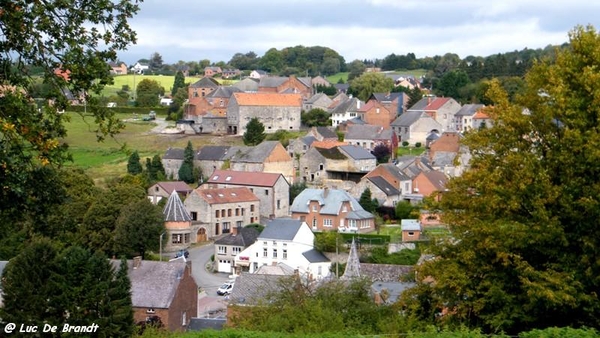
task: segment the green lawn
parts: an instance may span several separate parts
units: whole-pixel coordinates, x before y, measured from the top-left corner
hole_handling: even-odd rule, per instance
[[[174,81],[175,76],[151,75],[140,75],[129,74],[125,75],[116,75],[114,78],[114,84],[112,85],[106,86],[103,92],[103,96],[108,96],[116,94],[116,92],[122,89],[123,85],[128,85],[132,91],[137,84],[144,79],[149,79],[157,81],[165,90],[165,92],[170,94]],[[199,78],[193,77],[189,77],[185,79],[185,83],[193,83],[199,80]]]
[[[397,148],[397,156],[412,155],[416,156],[420,155],[426,150],[425,147],[417,147],[419,148],[408,146],[410,147],[405,147],[401,146]]]
[[[333,84],[337,84],[340,78],[344,80],[344,83],[347,83],[349,72],[342,72],[334,75],[328,76],[326,78],[329,82]]]
[[[415,77],[416,78],[418,78],[426,74],[427,72],[427,70],[423,69],[407,70],[400,69],[390,72],[385,72],[390,74],[405,75],[411,75]]]
[[[392,243],[400,241],[402,236],[401,232],[401,228],[398,224],[398,226],[388,226],[384,225],[380,227],[379,232],[380,235],[388,235],[390,236],[390,240]]]

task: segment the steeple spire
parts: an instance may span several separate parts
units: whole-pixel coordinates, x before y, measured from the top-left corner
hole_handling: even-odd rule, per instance
[[[356,246],[354,238],[353,238],[347,262],[344,273],[340,279],[350,279],[360,277],[360,263]]]

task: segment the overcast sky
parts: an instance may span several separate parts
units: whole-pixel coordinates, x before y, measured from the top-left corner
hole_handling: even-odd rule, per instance
[[[119,54],[119,58],[130,65],[142,58],[149,58],[154,51],[161,54],[165,63],[208,59],[214,62],[229,61],[235,53],[252,51],[261,57],[269,49],[296,46],[322,46],[334,49],[349,62],[356,59],[381,59],[392,53],[399,54],[414,53],[417,58],[454,53],[463,58],[470,55],[483,56],[517,50],[542,48],[550,44],[558,45],[568,41],[568,32],[578,25],[591,25],[600,30],[600,1],[589,0],[346,0],[226,0],[215,2],[192,0],[144,0],[137,16],[130,21],[138,36],[138,44]]]

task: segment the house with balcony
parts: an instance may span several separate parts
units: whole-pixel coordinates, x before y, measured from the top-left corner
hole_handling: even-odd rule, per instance
[[[258,237],[254,244],[244,250],[235,257],[235,266],[237,275],[243,272],[255,273],[261,266],[273,266],[283,263],[298,271],[299,275],[304,275],[312,279],[321,279],[330,275],[329,267],[331,263],[323,254],[314,248],[314,235],[305,221],[289,218],[276,218],[267,222],[265,228]]]
[[[202,186],[193,191],[184,202],[184,206],[189,213],[194,228],[206,235],[208,239],[231,233],[232,229],[259,222],[260,218],[260,201],[257,196],[246,187],[237,187],[210,189],[201,189]]]
[[[312,231],[331,231],[363,233],[375,230],[374,215],[364,210],[357,200],[346,191],[337,189],[311,189],[310,188],[302,191],[294,200],[290,209],[292,218],[307,222]]]

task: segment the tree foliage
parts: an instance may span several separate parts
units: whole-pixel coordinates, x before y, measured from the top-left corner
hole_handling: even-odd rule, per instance
[[[147,199],[141,199],[130,203],[125,206],[120,210],[120,214],[116,222],[115,233],[115,248],[114,252],[118,255],[124,255],[128,257],[141,256],[144,258],[147,251],[151,250],[155,251],[159,249],[159,236],[164,230],[164,216],[161,208],[154,205]]]
[[[137,151],[133,151],[128,160],[127,167],[127,172],[132,175],[136,175],[142,173],[143,169],[143,168],[140,162],[140,159],[138,151],[136,150]]]
[[[320,108],[314,108],[307,112],[304,112],[301,116],[301,123],[308,127],[319,126],[331,126],[330,114],[326,111]]]
[[[246,131],[243,135],[243,140],[244,144],[248,146],[252,146],[257,145],[264,141],[266,137],[264,125],[261,123],[257,117],[251,118],[246,127]]]
[[[368,72],[370,73],[365,73],[357,78],[353,79],[350,83],[349,91],[353,94],[358,98],[366,102],[370,96],[374,93],[382,92],[386,93],[391,91],[393,87],[393,80],[380,73]]]
[[[390,158],[391,152],[390,148],[385,144],[383,143],[379,143],[373,148],[372,153],[376,158],[378,164],[384,163],[388,162]]]
[[[179,89],[185,87],[185,77],[182,71],[178,71],[175,76],[173,85],[171,93],[171,96],[174,97]]]
[[[184,157],[183,162],[178,172],[179,179],[187,183],[195,183],[197,178],[194,175],[194,166],[193,162],[194,158],[194,150],[190,140],[184,150]]]
[[[600,140],[598,129],[599,108],[595,103],[600,92],[600,59],[596,57],[600,48],[600,37],[593,27],[577,27],[570,32],[570,48],[557,51],[555,63],[544,61],[535,65],[526,76],[524,91],[512,103],[497,81],[493,81],[488,92],[494,108],[487,111],[495,121],[494,126],[467,135],[464,141],[473,154],[470,171],[449,182],[447,192],[439,205],[455,239],[432,247],[437,258],[426,263],[420,268],[419,276],[430,276],[436,283],[420,285],[409,297],[418,300],[419,306],[437,310],[419,313],[425,318],[444,308],[449,310],[447,319],[494,331],[518,332],[532,328],[543,328],[551,325],[600,327],[600,304],[598,298],[600,267],[600,238],[597,233],[597,220],[600,215],[600,189],[598,168]]]
[[[361,195],[359,200],[359,204],[363,207],[363,209],[369,212],[375,212],[378,206],[378,204],[377,200],[372,198],[371,191],[369,188],[366,188]]]
[[[165,91],[163,87],[156,80],[148,79],[142,79],[136,87],[136,102],[137,106],[144,107],[153,107],[158,106],[160,101],[159,97],[163,95]]]

